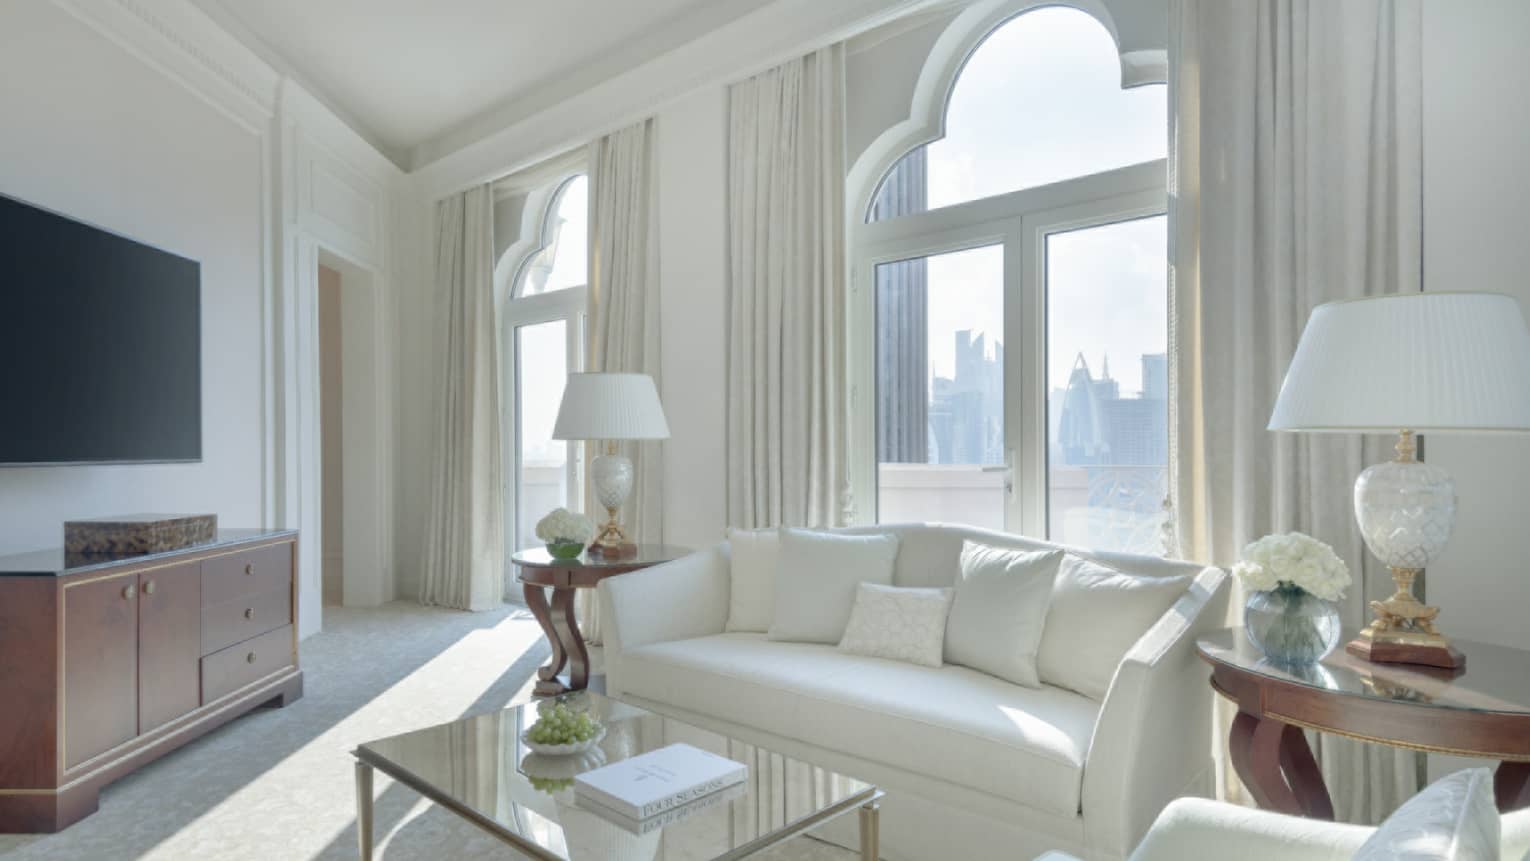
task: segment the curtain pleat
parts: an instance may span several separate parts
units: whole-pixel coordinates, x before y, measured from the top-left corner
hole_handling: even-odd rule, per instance
[[[1324,301],[1421,290],[1422,236],[1421,30],[1418,0],[1248,0],[1173,0],[1170,23],[1171,424],[1171,484],[1180,554],[1223,566],[1235,563],[1244,545],[1265,534],[1298,530],[1332,544],[1357,578],[1342,608],[1347,626],[1365,624],[1368,599],[1391,594],[1385,569],[1366,552],[1351,507],[1353,481],[1367,464],[1384,459],[1389,440],[1373,437],[1271,433],[1264,428],[1310,309]],[[1341,821],[1376,823],[1418,788],[1417,755],[1324,735],[1314,740]],[[1236,799],[1242,790],[1223,756],[1222,790]],[[1218,745],[1224,745],[1230,709],[1222,703]]]
[[[499,362],[492,278],[492,196],[488,186],[479,186],[438,202],[436,210],[436,295],[441,309],[442,347],[437,413],[439,420],[432,458],[433,487],[419,599],[423,603],[469,610],[486,610],[502,604],[505,567],[499,391]]]
[[[828,526],[841,524],[850,505],[847,477],[847,387],[846,343],[844,50],[837,44],[777,67],[729,88],[728,184],[729,318],[727,414],[728,524],[743,527],[783,525]]]
[[[645,373],[660,383],[660,310],[656,123],[650,119],[601,138],[590,145],[589,284],[589,337],[586,368],[591,371]],[[633,462],[635,474],[634,495],[623,510],[629,535],[638,543],[662,542],[662,446],[658,441],[620,443],[619,450]],[[581,590],[577,603],[582,633],[593,643],[601,642],[598,605],[591,590]],[[604,521],[604,511],[590,512],[597,522]],[[590,458],[600,453],[591,449],[585,453]]]

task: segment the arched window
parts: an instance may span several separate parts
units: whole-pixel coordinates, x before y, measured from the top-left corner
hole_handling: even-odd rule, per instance
[[[556,175],[529,188],[507,192],[496,206],[496,223],[505,222],[507,234],[498,240],[507,245],[497,268],[511,273],[504,315],[505,452],[511,480],[506,485],[507,534],[515,551],[541,545],[533,532],[536,522],[556,507],[580,508],[579,443],[552,439],[552,433],[568,373],[582,370],[587,294],[588,178],[582,173]]]
[[[1166,98],[1163,85],[1122,87],[1122,61],[1110,27],[1090,12],[1066,6],[1034,7],[1017,0],[1013,16],[994,23],[959,15],[946,35],[973,46],[945,61],[933,55],[921,77],[954,81],[926,125],[943,129],[943,136],[895,156],[872,190],[851,188],[871,201],[853,226],[855,392],[872,392],[877,409],[851,411],[857,451],[877,453],[855,465],[857,498],[875,500],[876,519],[962,521],[1095,548],[1157,552],[1167,476],[1167,373]],[[862,159],[887,158],[872,149]]]
[[[586,286],[587,277],[588,177],[582,173],[562,182],[548,206],[542,223],[540,248],[523,262],[516,278],[515,297],[523,297]]]
[[[1023,13],[991,32],[965,62],[945,108],[944,137],[907,153],[889,173],[867,218],[871,220],[933,209],[1043,185],[1166,157],[1166,88],[1159,84],[1122,89],[1118,51],[1110,34],[1096,18],[1076,9],[1056,5]],[[901,177],[922,176],[926,195],[914,205],[894,206]]]

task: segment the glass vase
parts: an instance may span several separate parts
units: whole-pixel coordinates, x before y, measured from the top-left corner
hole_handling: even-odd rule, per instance
[[[584,551],[584,543],[579,541],[563,540],[555,542],[550,542],[545,545],[548,552],[553,558],[561,560],[571,560],[576,558]]]
[[[1340,637],[1340,614],[1334,604],[1296,587],[1282,586],[1274,590],[1250,593],[1246,604],[1244,626],[1248,638],[1273,664],[1300,665],[1315,663],[1330,653],[1338,644]]]

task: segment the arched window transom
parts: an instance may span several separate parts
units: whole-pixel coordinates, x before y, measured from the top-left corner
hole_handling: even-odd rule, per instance
[[[876,221],[1039,186],[1165,157],[1167,146],[1166,88],[1162,84],[1123,89],[1117,46],[1107,29],[1090,14],[1060,5],[1023,12],[994,30],[967,59],[947,101],[944,137],[909,152],[888,171],[866,220]]]
[[[522,297],[585,286],[587,282],[588,196],[588,177],[580,174],[565,181],[549,203],[542,231],[542,246],[526,260],[517,276],[514,296]]]

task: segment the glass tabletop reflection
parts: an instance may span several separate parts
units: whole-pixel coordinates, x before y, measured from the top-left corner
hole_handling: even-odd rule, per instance
[[[1321,661],[1310,666],[1294,667],[1270,663],[1248,639],[1242,628],[1231,628],[1201,637],[1196,643],[1203,656],[1211,661],[1280,681],[1293,682],[1343,695],[1445,709],[1530,714],[1530,652],[1491,644],[1451,640],[1467,656],[1465,671],[1454,671],[1418,665],[1371,662],[1345,652],[1343,644]],[[1355,631],[1345,631],[1342,643],[1354,638]]]
[[[559,559],[552,556],[545,548],[535,547],[516,552],[511,557],[511,564],[541,567],[628,568],[635,566],[648,566],[679,559],[694,552],[687,547],[663,544],[638,544],[630,554],[603,556],[586,551],[572,559]]]
[[[554,700],[546,700],[365,743],[355,755],[385,774],[430,787],[441,803],[516,844],[536,850],[537,856],[564,859],[718,859],[755,844],[768,845],[774,835],[793,832],[806,821],[824,821],[859,807],[877,795],[873,785],[719,734],[584,691],[559,698],[573,709],[587,710],[605,725],[605,735],[594,749],[581,756],[555,757],[532,753],[519,738]],[[688,804],[684,810],[640,823],[614,816],[576,797],[573,781],[576,774],[679,742],[687,743],[746,764],[750,772],[744,783]]]

